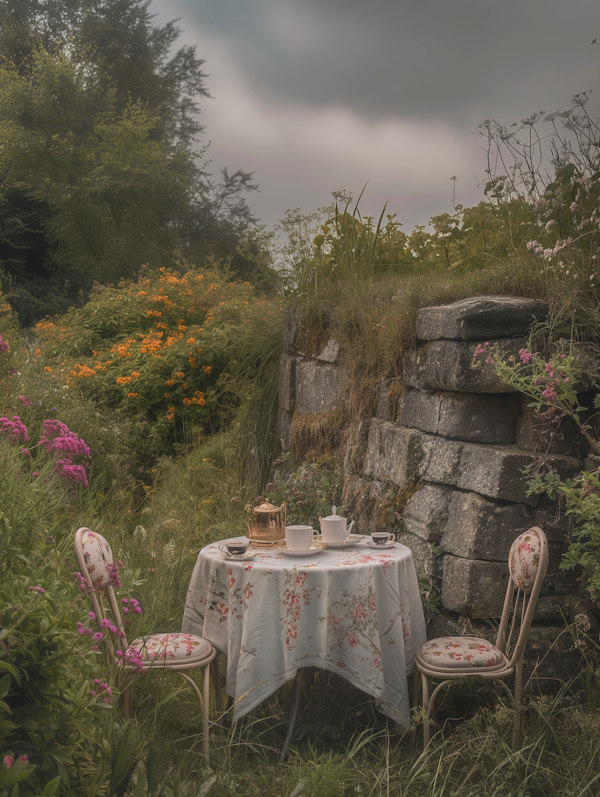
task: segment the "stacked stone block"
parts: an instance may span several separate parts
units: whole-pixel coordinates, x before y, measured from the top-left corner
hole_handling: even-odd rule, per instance
[[[287,309],[284,321],[284,351],[280,364],[279,395],[279,430],[284,450],[288,450],[290,446],[292,418],[295,412],[301,415],[310,415],[332,411],[339,404],[340,376],[338,363],[339,345],[333,338],[329,339],[318,354],[311,356],[298,349],[298,340],[299,324],[295,308],[291,307]]]
[[[401,489],[411,482],[417,490],[405,505],[402,541],[413,550],[417,566],[439,580],[443,608],[471,618],[494,618],[501,614],[507,579],[507,557],[512,540],[521,532],[538,523],[549,533],[551,563],[543,594],[557,599],[542,601],[542,613],[560,618],[561,597],[577,591],[576,575],[558,570],[565,544],[564,529],[553,528],[553,507],[538,507],[539,497],[528,494],[524,470],[532,463],[532,450],[538,438],[532,413],[511,387],[500,382],[492,363],[478,362],[474,356],[477,346],[492,341],[504,356],[518,356],[532,322],[543,317],[548,309],[542,302],[504,297],[477,297],[449,305],[421,310],[416,319],[420,348],[405,358],[403,379],[406,389],[394,419],[372,418],[362,478],[391,483]],[[574,476],[582,467],[577,441],[570,435],[555,449],[550,462],[563,478]]]

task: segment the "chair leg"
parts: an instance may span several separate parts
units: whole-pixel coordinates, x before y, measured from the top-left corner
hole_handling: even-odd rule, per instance
[[[210,699],[210,664],[203,668],[203,690],[204,694],[203,699],[203,749],[204,757],[207,763],[209,762],[209,721]]]
[[[129,721],[129,684],[123,690],[121,697],[122,699],[123,715],[124,721]]]
[[[420,706],[420,697],[421,675],[415,663],[413,666],[413,697],[412,706],[414,714],[416,714]],[[414,715],[411,719],[411,745],[414,745],[416,737],[416,731],[417,727]]]
[[[220,666],[218,654],[217,655],[211,664],[211,670],[215,690],[216,708],[218,713],[222,714],[222,690]]]
[[[203,717],[203,754],[207,763],[209,763],[209,749],[208,726],[208,707],[209,683],[210,679],[209,672],[209,664],[202,668],[204,685],[203,683],[204,699],[198,687],[191,677],[184,672],[179,671],[176,673],[189,683],[194,690],[198,698]]]
[[[217,715],[216,728],[219,738],[222,738],[223,732],[224,722],[222,702],[222,690],[220,668],[218,654],[210,665],[210,673],[212,678],[215,695],[215,700]]]
[[[520,723],[521,692],[522,684],[522,659],[516,664],[515,675],[514,706],[514,715],[512,741],[512,750],[515,750]]]
[[[421,673],[421,679],[423,694],[423,708],[424,712],[423,723],[423,738],[424,750],[426,749],[429,743],[429,702],[428,681],[427,676],[423,673]]]

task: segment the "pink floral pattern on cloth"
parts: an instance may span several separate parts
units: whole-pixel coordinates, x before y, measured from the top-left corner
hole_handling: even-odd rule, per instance
[[[81,538],[84,559],[86,563],[87,570],[93,585],[96,588],[104,587],[110,583],[111,575],[111,568],[113,564],[113,554],[110,546],[106,539],[101,535],[91,531],[84,531]]]
[[[509,553],[509,567],[511,576],[516,586],[527,591],[532,590],[539,567],[541,546],[540,538],[536,530],[530,529],[517,537],[512,544]]]
[[[473,637],[444,637],[431,640],[419,650],[419,659],[437,669],[447,669],[471,667],[476,668],[494,667],[503,663],[504,657],[501,651],[492,644],[484,639]]]
[[[413,556],[403,544],[381,552],[363,548],[325,549],[310,557],[287,557],[271,549],[257,551],[253,557],[242,560],[223,559],[216,542],[201,550],[191,579],[182,630],[200,635],[227,655],[227,691],[234,699],[234,721],[246,714],[297,673],[300,668],[315,667],[337,673],[376,699],[380,711],[406,728],[411,723],[407,676],[412,670],[415,653],[426,640],[424,617]]]
[[[144,663],[151,664],[155,662],[159,664],[183,664],[201,660],[209,656],[212,648],[209,642],[201,637],[192,634],[182,633],[159,633],[136,639],[131,643],[126,652],[139,651]]]

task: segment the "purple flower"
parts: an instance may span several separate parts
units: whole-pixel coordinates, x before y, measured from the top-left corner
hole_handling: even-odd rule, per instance
[[[45,590],[40,586],[30,586],[28,589],[31,591],[35,591],[41,594],[45,594]]]
[[[28,442],[30,439],[27,433],[27,429],[18,416],[12,416],[12,419],[9,419],[5,416],[0,416],[0,431],[8,434],[10,443],[13,444],[22,438],[24,442]]]

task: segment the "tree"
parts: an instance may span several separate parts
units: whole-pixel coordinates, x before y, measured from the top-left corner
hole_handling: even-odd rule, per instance
[[[221,182],[214,185],[191,148],[203,128],[198,121],[198,98],[207,96],[202,65],[193,48],[184,47],[170,55],[179,32],[174,22],[153,28],[147,2],[140,0],[0,0],[0,184],[2,192],[0,247],[2,286],[23,322],[28,323],[86,297],[94,281],[105,283],[134,275],[142,262],[158,266],[170,264],[176,247],[188,256],[226,256],[232,253],[245,227],[253,221],[243,193],[253,188],[250,173],[224,171]]]

